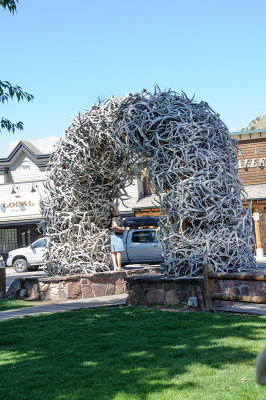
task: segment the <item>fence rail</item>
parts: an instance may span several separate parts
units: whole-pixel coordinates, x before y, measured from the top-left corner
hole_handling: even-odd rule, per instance
[[[215,300],[253,303],[266,304],[266,296],[252,296],[232,294],[222,293],[215,293],[215,280],[225,280],[248,281],[258,281],[262,282],[266,281],[266,274],[235,273],[219,273],[213,272],[212,266],[208,264],[204,266],[204,279],[205,297],[206,307],[207,311],[215,311]]]

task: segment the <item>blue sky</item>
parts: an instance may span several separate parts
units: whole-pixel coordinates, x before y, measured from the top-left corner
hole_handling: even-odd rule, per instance
[[[90,108],[93,101],[113,95],[118,96],[143,89],[153,90],[154,84],[158,83],[161,88],[171,88],[178,92],[182,90],[189,96],[194,96],[197,101],[205,100],[216,110],[232,132],[247,126],[256,116],[266,113],[266,32],[265,26],[266,0],[186,0],[75,0],[20,0],[15,16],[0,7],[1,49],[0,79],[19,85],[35,97],[33,102],[9,103],[1,108],[0,115],[15,122],[21,119],[24,123],[24,131],[15,134],[1,133],[0,157],[6,157],[17,140],[30,140],[44,151],[55,139],[60,137],[76,114]]]

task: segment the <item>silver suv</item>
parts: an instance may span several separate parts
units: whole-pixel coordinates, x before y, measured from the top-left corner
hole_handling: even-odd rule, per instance
[[[45,239],[41,238],[34,242],[29,246],[13,250],[8,253],[7,266],[13,266],[16,272],[20,273],[30,271],[38,270],[39,266],[44,265],[44,256],[46,251],[45,244]]]

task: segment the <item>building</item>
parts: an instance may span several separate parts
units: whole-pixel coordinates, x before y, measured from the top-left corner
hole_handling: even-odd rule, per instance
[[[137,217],[146,216],[160,216],[160,208],[158,200],[158,196],[153,193],[148,183],[148,178],[146,174],[146,170],[144,170],[133,182],[126,190],[127,190],[128,197],[124,197],[122,201],[119,202],[119,209],[121,217],[128,217],[133,216]]]
[[[40,234],[37,229],[37,225],[41,220],[41,203],[44,196],[44,189],[43,184],[46,179],[46,168],[49,160],[50,154],[43,154],[34,146],[29,142],[21,140],[7,158],[0,159],[0,254],[6,258],[9,251],[18,247],[26,246],[30,244],[39,237]]]
[[[263,257],[266,246],[266,129],[261,129],[257,130],[250,130],[230,133],[231,138],[238,140],[238,144],[240,149],[238,155],[238,177],[242,180],[247,196],[247,201],[243,205],[247,208],[251,202],[252,206],[252,212],[254,224],[256,241],[256,251],[258,257]],[[128,202],[132,209],[132,215],[137,216],[155,216],[160,215],[160,209],[156,202],[156,197],[149,188],[147,178],[144,172],[129,189],[129,194],[133,196]],[[122,207],[123,212],[126,209]]]
[[[240,149],[238,153],[238,175],[244,185],[247,195],[247,201],[245,204],[246,208],[252,202],[252,211],[254,223],[256,240],[257,254],[258,257],[263,257],[266,246],[266,129],[260,129],[258,130],[250,130],[230,133],[231,137],[238,140],[238,144]]]
[[[21,141],[7,158],[0,159],[0,254],[7,256],[8,251],[17,247],[30,245],[40,234],[36,228],[41,219],[41,202],[45,195],[43,186],[47,175],[46,169],[50,158],[50,154],[43,154],[29,142]],[[266,248],[266,129],[232,132],[231,137],[238,140],[239,147],[238,162],[238,174],[244,185],[247,195],[246,208],[252,201],[252,210],[254,222],[258,256],[263,256]],[[146,171],[142,172],[127,189],[128,196],[120,201],[119,208],[121,216],[160,216],[160,210],[158,199],[149,187]]]

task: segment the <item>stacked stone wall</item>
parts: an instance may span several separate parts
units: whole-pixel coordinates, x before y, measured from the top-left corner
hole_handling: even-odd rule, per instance
[[[180,278],[168,277],[158,273],[159,269],[155,267],[147,267],[147,268],[108,272],[84,275],[31,278],[21,278],[18,293],[22,289],[26,289],[26,298],[34,300],[51,300],[56,301],[81,299],[122,294],[128,294],[128,304],[132,305],[149,306],[157,305],[164,306],[177,306],[187,305],[189,297],[196,297],[199,309],[204,309],[205,305],[204,282],[202,277],[178,277]],[[266,282],[259,281],[215,280],[215,293],[222,293],[252,296],[265,296],[266,290]],[[216,301],[215,303],[216,307],[229,304],[232,302]]]
[[[199,308],[204,309],[204,289],[203,278],[199,277],[193,278],[181,277],[183,278],[173,278],[160,275],[150,276],[144,275],[142,276],[126,277],[129,297],[129,304],[134,305],[141,305],[146,306],[155,305],[170,306],[187,305],[188,299],[191,297],[197,297],[198,304]]]
[[[31,300],[51,300],[56,301],[81,299],[113,295],[127,293],[127,287],[125,278],[134,274],[154,274],[159,271],[157,267],[147,267],[140,270],[136,270],[104,272],[84,275],[62,276],[31,278],[21,278],[21,289],[26,289],[26,297]]]
[[[253,296],[266,296],[266,282],[262,281],[252,281],[230,280],[216,280],[215,283],[215,293],[220,293],[240,295]],[[232,302],[226,301],[216,301],[215,304],[216,306],[220,306],[232,304]]]

